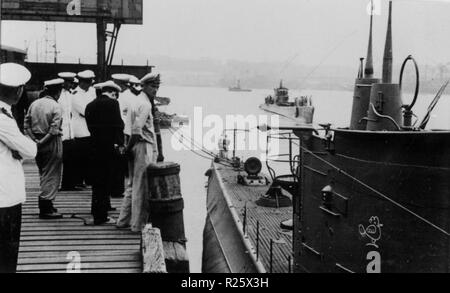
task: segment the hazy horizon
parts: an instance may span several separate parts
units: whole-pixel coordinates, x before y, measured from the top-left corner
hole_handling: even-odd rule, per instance
[[[292,64],[311,66],[320,65],[354,67],[358,65],[358,58],[366,55],[369,24],[369,16],[367,12],[368,0],[221,0],[144,0],[144,25],[123,25],[119,35],[115,57],[115,64],[123,58],[125,63],[131,57],[141,59],[143,63],[152,56],[164,56],[189,60],[211,59],[220,61],[237,60],[252,62],[274,62],[283,63],[287,68]],[[450,12],[450,1],[395,0],[393,10],[394,61],[399,64],[408,54],[413,54],[421,64],[437,65],[450,63],[450,26],[442,26],[447,23]],[[69,23],[56,23],[56,31],[60,62],[77,62],[79,57],[84,62],[96,62],[96,35],[95,24]],[[25,48],[25,41],[29,50],[29,60],[33,62],[36,58],[36,45],[40,43],[39,51],[42,59],[45,34],[45,22],[22,22],[2,21],[2,44]],[[388,1],[380,0],[381,6],[374,17],[374,47],[375,69],[380,70],[386,30]]]

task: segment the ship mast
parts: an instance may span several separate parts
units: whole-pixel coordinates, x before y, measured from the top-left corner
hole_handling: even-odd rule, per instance
[[[373,47],[372,43],[373,37],[372,39],[373,25],[373,15],[374,9],[373,0],[371,0],[371,9],[370,14],[371,12],[370,21],[369,41],[368,48],[365,70],[364,72],[365,78],[372,78],[374,73],[373,62],[373,58],[372,47]]]
[[[383,62],[383,69],[382,82],[385,83],[391,83],[392,81],[392,67],[393,63],[392,38],[392,1],[389,1],[389,14],[387,32],[385,48]]]

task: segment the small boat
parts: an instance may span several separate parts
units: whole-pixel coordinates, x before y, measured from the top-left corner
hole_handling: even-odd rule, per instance
[[[233,87],[229,87],[229,91],[236,92],[250,92],[253,90],[249,89],[243,89],[240,84],[240,80],[238,80],[237,83],[237,85]]]
[[[164,112],[158,112],[157,114],[157,118],[159,118],[160,123],[160,127],[163,129],[176,128],[189,125],[190,121],[189,117],[182,115],[172,114],[168,114]]]
[[[171,99],[167,97],[158,97],[158,95],[155,99],[156,103],[156,106],[166,106],[170,104],[171,103]]]
[[[289,100],[289,89],[283,86],[283,81],[280,81],[280,84],[278,88],[274,89],[274,96],[270,96],[266,97],[264,104],[260,105],[260,109],[273,114],[276,114],[291,121],[301,124],[311,124],[313,119],[314,111],[315,110],[312,104],[312,98],[310,97],[303,96],[292,101]]]

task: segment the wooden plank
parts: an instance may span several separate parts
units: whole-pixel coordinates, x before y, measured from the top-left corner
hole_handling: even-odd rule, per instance
[[[56,240],[48,241],[44,240],[34,241],[25,241],[20,243],[21,247],[30,247],[35,246],[40,247],[45,246],[50,247],[55,246],[59,246],[90,245],[104,245],[106,240],[98,239],[84,239],[82,240]],[[107,240],[108,245],[131,245],[136,244],[136,239],[120,239],[114,240]]]
[[[101,256],[102,257],[111,257],[111,258],[124,255],[139,255],[139,259],[141,257],[139,249],[137,252],[134,250],[88,250],[86,251],[78,251],[81,257],[81,258]],[[46,258],[50,260],[54,259],[63,258],[67,258],[68,253],[69,251],[58,251],[36,252],[30,251],[32,252],[21,252],[21,258],[19,258],[19,262],[21,259]]]
[[[139,268],[136,261],[128,262],[111,262],[89,263],[81,262],[81,270],[100,269],[119,269],[123,268],[134,269]],[[68,264],[42,264],[30,265],[19,265],[17,270],[21,272],[32,271],[39,272],[37,271],[60,270],[67,270]]]
[[[60,222],[77,222],[83,224],[83,220],[79,218],[89,219],[92,218],[92,215],[83,211],[81,211],[85,213],[78,213],[71,210],[67,210],[63,208],[58,208],[58,212],[62,214],[63,214],[64,218],[56,220],[52,220],[40,219],[38,215],[40,211],[36,210],[35,212],[31,213],[25,213],[23,216],[22,223],[35,223],[39,222],[46,223],[53,223],[57,221]],[[118,216],[120,212],[110,212],[109,214],[112,216]],[[75,214],[77,218],[72,218],[73,213],[74,214]]]
[[[43,247],[31,246],[25,246],[27,247],[21,246],[18,252],[38,252],[61,251],[75,251],[79,252],[82,251],[107,250],[111,249],[118,250],[126,250],[135,251],[140,249],[140,244],[128,245],[117,245],[113,246],[109,245],[91,245],[87,246],[83,245],[83,246],[78,245],[58,246],[47,246]]]
[[[127,261],[140,261],[141,256],[138,254],[129,253],[121,255],[113,256],[89,256],[85,257],[81,256],[81,263],[90,263],[101,262],[105,263]],[[68,264],[70,260],[65,257],[57,257],[47,258],[49,257],[44,258],[24,258],[20,259],[19,265],[45,264]]]
[[[39,225],[28,224],[30,225],[22,225],[22,231],[28,232],[33,231],[93,231],[91,232],[98,231],[128,231],[129,233],[133,233],[132,231],[126,230],[118,229],[114,226],[96,226],[88,227],[83,225],[71,226],[56,225],[50,229],[49,228],[51,227],[47,226]]]
[[[67,227],[71,226],[72,227],[83,226],[86,230],[86,226],[84,226],[83,221],[79,220],[70,222],[62,220],[51,220],[53,221],[43,222],[26,222],[22,224],[22,227],[42,227],[44,224],[46,228],[51,229],[52,229],[63,226]],[[114,228],[116,227],[114,226],[110,226]]]
[[[63,235],[57,234],[59,235],[39,235],[31,236],[21,235],[21,240],[20,238],[21,243],[27,242],[44,241],[63,240],[103,240],[101,241],[110,240],[139,240],[140,238],[133,235],[121,234],[114,235],[112,234],[94,235],[90,234],[76,235]]]
[[[132,273],[136,274],[137,273],[141,273],[142,269],[140,268],[123,268],[119,269],[113,268],[115,269],[109,269],[106,268],[102,269],[90,269],[82,270],[81,273],[94,274],[100,273],[107,274],[113,274],[122,273],[120,274],[127,273]],[[61,274],[66,273],[68,272],[64,269],[65,270],[58,270],[40,271],[36,271],[18,272],[21,273],[29,273],[50,274]]]
[[[65,273],[69,262],[67,258],[68,253],[77,252],[81,256],[82,272],[95,273],[138,273],[142,271],[142,266],[140,250],[140,233],[134,233],[128,230],[117,229],[114,225],[102,226],[85,226],[81,219],[73,219],[70,215],[75,214],[79,217],[91,219],[91,209],[92,191],[88,189],[77,192],[59,192],[53,205],[64,215],[64,219],[54,220],[39,220],[38,197],[40,193],[38,172],[33,162],[25,165],[27,201],[23,206],[21,241],[19,252],[19,272],[60,273]],[[121,208],[122,198],[115,198],[111,200],[112,207]],[[119,211],[114,211],[109,214],[114,217],[119,216]]]
[[[142,232],[142,244],[141,251],[142,249],[143,269],[143,273],[167,273],[164,254],[164,250],[160,231],[158,228],[154,228],[150,225],[147,225]]]

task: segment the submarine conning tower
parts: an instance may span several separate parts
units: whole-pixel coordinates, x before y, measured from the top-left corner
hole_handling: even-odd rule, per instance
[[[367,112],[369,108],[370,96],[371,92],[372,84],[379,83],[381,79],[374,78],[373,55],[372,50],[373,13],[373,1],[370,20],[369,41],[366,62],[365,69],[363,64],[364,58],[360,58],[361,62],[357,79],[356,78],[353,99],[353,103],[352,114],[351,118],[350,129],[355,130],[366,130],[367,126],[367,120],[363,118],[367,117]]]
[[[392,47],[392,1],[389,1],[389,11],[387,32],[383,63],[383,71],[381,83],[374,83],[372,86],[368,111],[368,118],[363,120],[367,120],[367,131],[398,131],[403,123],[403,116],[402,118],[403,108],[400,84],[392,83],[393,50]]]

